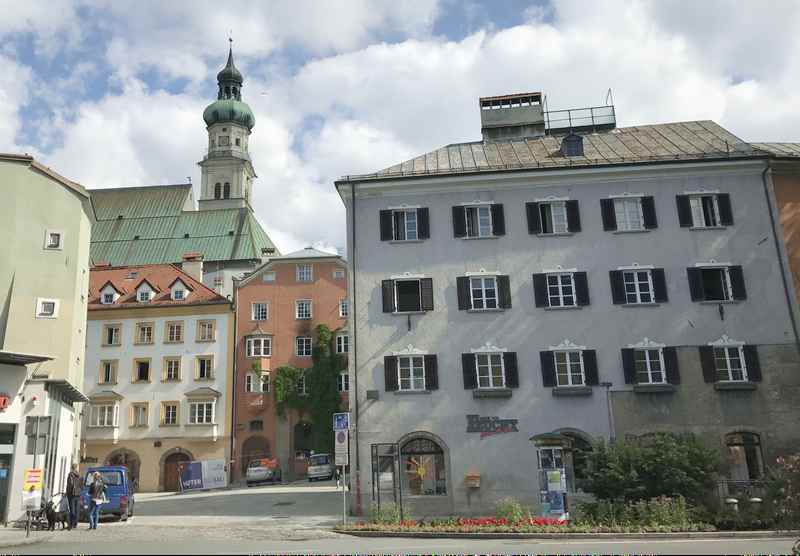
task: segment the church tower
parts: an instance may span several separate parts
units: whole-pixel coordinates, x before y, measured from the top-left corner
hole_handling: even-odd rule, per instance
[[[248,151],[249,137],[255,122],[255,118],[249,106],[241,100],[241,91],[243,80],[241,72],[235,67],[231,47],[226,66],[217,74],[218,88],[217,99],[204,110],[203,117],[207,126],[208,138],[208,152],[201,162],[201,188],[199,202],[199,210],[207,210],[250,207],[252,195],[252,182],[256,175]]]

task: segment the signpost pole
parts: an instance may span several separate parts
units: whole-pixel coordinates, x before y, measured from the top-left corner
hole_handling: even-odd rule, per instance
[[[346,469],[343,464],[341,467],[342,474],[341,472],[342,483],[343,505],[343,525],[346,526],[347,524],[347,520],[346,513],[347,515],[346,506]]]

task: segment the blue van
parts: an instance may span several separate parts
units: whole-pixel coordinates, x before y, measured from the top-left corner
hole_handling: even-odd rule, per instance
[[[129,517],[133,516],[134,508],[134,488],[126,466],[102,466],[100,467],[91,467],[87,469],[81,493],[81,515],[84,520],[88,520],[89,502],[88,490],[94,473],[99,472],[105,484],[109,503],[100,505],[100,516],[114,515],[122,521],[126,521]]]

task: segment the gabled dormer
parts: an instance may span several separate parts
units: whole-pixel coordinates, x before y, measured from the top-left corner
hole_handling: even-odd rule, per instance
[[[184,301],[191,295],[189,294],[194,290],[182,280],[180,278],[176,278],[170,285],[170,296],[173,301]]]
[[[140,303],[147,303],[152,301],[158,291],[156,288],[145,279],[144,279],[136,286],[136,301]]]
[[[101,288],[99,292],[100,303],[104,305],[110,305],[116,303],[123,293],[116,289],[111,281],[107,281]]]

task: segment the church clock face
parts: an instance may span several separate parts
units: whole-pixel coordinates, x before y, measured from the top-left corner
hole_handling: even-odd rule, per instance
[[[228,136],[220,136],[219,139],[219,145],[222,146],[228,146],[230,143],[230,137]]]

